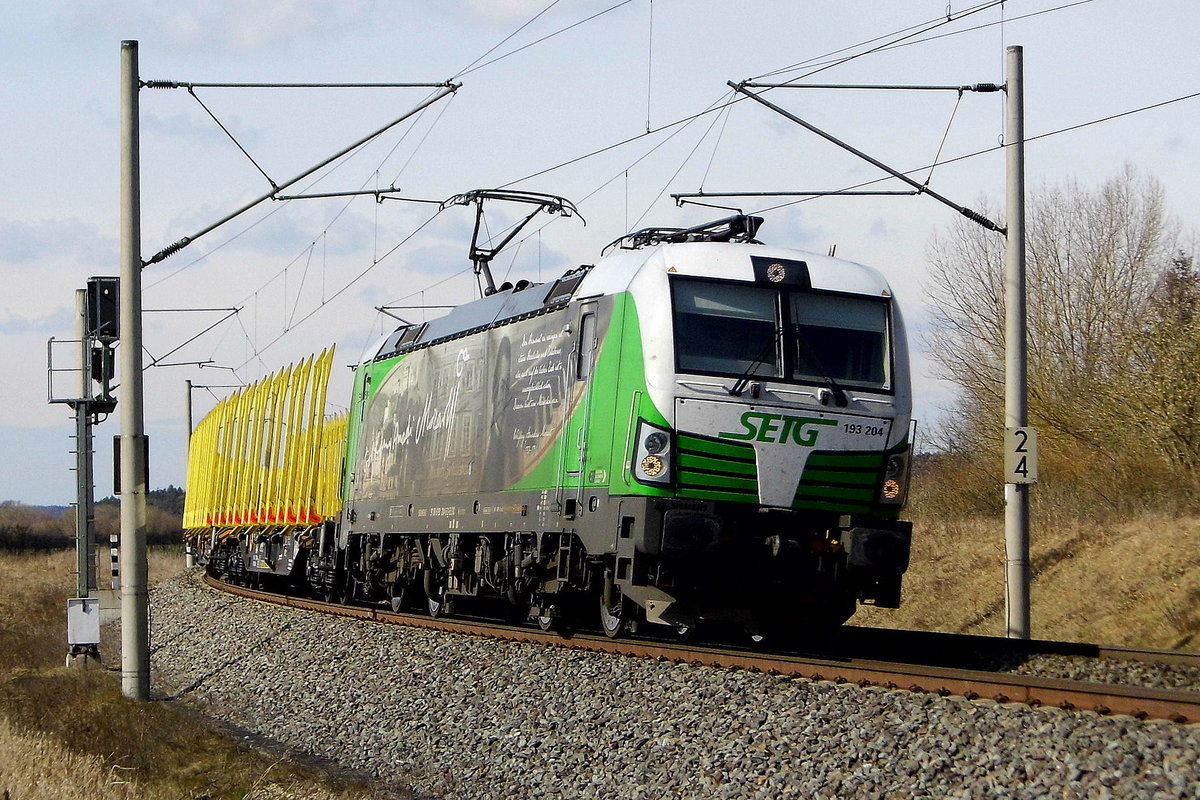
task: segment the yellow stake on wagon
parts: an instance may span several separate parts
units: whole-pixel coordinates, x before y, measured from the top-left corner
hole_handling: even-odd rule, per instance
[[[188,537],[201,537],[220,527],[222,537],[239,532],[256,533],[268,528],[279,530],[304,528],[335,518],[341,507],[339,475],[347,428],[347,414],[324,417],[328,381],[334,355],[333,346],[273,373],[221,400],[195,427],[189,452],[184,524]]]

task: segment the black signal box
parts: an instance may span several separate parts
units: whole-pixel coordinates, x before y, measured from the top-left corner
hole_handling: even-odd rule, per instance
[[[91,277],[87,283],[87,334],[98,339],[112,341],[119,339],[119,279],[115,277]]]

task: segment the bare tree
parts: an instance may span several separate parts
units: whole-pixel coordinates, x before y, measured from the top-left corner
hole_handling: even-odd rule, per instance
[[[1127,401],[1135,411],[1140,431],[1160,449],[1164,456],[1190,470],[1200,467],[1200,272],[1196,271],[1193,257],[1180,250],[1160,279],[1149,301],[1143,333],[1134,339],[1130,348],[1130,362],[1141,374]]]
[[[1122,173],[1091,190],[1074,181],[1034,191],[1027,201],[1027,257],[1030,417],[1052,449],[1076,459],[1079,447],[1100,459],[1120,460],[1119,453],[1154,451],[1178,464],[1200,465],[1200,427],[1196,389],[1200,381],[1200,284],[1188,255],[1181,253],[1178,225],[1168,218],[1160,183],[1127,166]],[[1004,345],[1004,239],[963,219],[931,240],[928,294],[935,324],[927,345],[941,375],[963,387],[962,402],[948,423],[962,450],[994,454],[1002,422]]]

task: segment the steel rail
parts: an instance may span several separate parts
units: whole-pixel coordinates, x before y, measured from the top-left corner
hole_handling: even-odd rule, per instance
[[[1166,664],[1200,669],[1200,652],[1123,647],[1077,642],[1038,639],[1016,640],[1000,636],[905,630],[846,625],[840,630],[844,634],[874,638],[876,647],[902,644],[911,648],[913,638],[920,639],[919,647],[925,649],[954,647],[961,651],[1003,652],[1022,657],[1057,655],[1096,659],[1134,661],[1150,664]]]
[[[1160,719],[1182,724],[1200,723],[1200,692],[1090,682],[853,658],[829,659],[627,639],[610,639],[597,634],[548,632],[474,620],[455,620],[343,605],[273,593],[225,583],[207,575],[203,578],[210,587],[242,597],[299,609],[364,620],[510,641],[556,646],[725,669],[735,669],[842,684],[960,697],[973,701],[990,700],[1000,704],[1023,704],[1033,707],[1054,707],[1068,711],[1090,711],[1102,715],[1127,715],[1140,719]],[[1098,650],[1116,658],[1139,654],[1147,661],[1156,651],[1105,648]]]

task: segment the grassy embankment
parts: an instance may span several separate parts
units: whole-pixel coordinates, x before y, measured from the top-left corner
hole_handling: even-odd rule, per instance
[[[1084,488],[1046,485],[1031,489],[1031,629],[1034,638],[1160,649],[1200,650],[1200,516],[1185,502],[1106,496]],[[1005,630],[1005,525],[996,501],[990,510],[977,498],[964,499],[963,487],[981,482],[947,468],[935,468],[914,476],[912,501],[907,516],[914,521],[913,550],[900,610],[864,608],[852,619],[855,624],[1004,636]],[[982,489],[1000,495],[999,487]]]
[[[300,798],[353,800],[373,796],[366,786],[335,781],[284,756],[270,756],[251,749],[239,739],[207,725],[198,712],[169,701],[136,703],[121,696],[118,674],[100,667],[65,669],[65,601],[74,588],[72,551],[26,554],[0,552],[0,684],[0,796],[12,800],[48,800],[69,797],[132,800],[147,798],[195,799]],[[151,551],[150,572],[152,581],[175,572],[183,561],[178,549]]]

